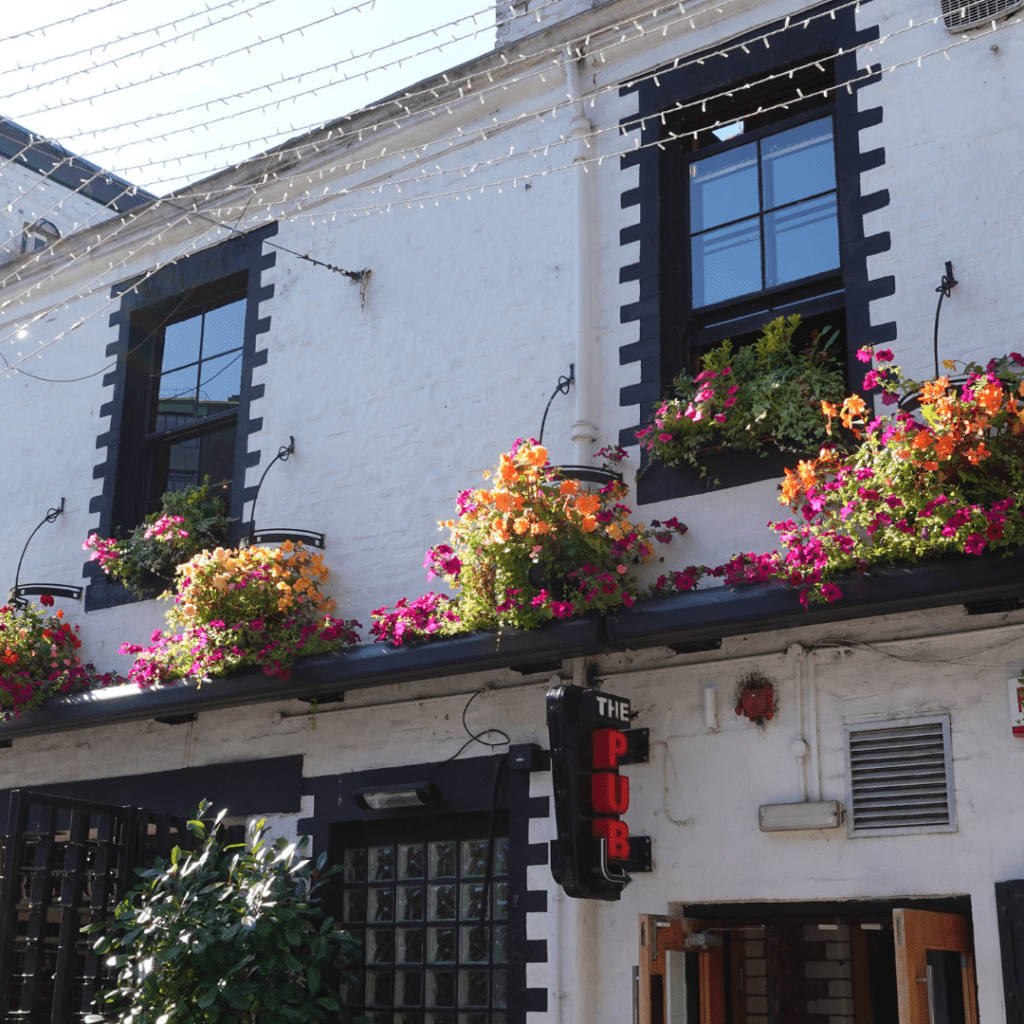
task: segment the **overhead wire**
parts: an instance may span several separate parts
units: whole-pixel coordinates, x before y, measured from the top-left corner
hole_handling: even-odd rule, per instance
[[[45,34],[45,30],[76,21],[89,15],[105,11],[127,1],[125,0],[108,0],[108,2],[99,6],[31,29],[22,31],[0,38],[0,43],[9,41],[38,33]]]
[[[858,79],[852,79],[846,83],[838,83],[826,91],[831,91],[832,88],[841,88],[845,85],[848,87],[855,82],[859,83],[860,76],[871,78],[885,71],[891,71],[911,63],[918,62],[928,56],[933,56],[974,40],[966,38],[959,43],[954,43],[891,65],[887,68],[870,68],[864,69]],[[414,196],[411,202],[427,200],[432,198],[437,199],[450,196],[459,197],[463,195],[471,196],[472,190],[479,188],[481,192],[486,188],[500,187],[501,184],[507,184],[537,176],[538,172],[527,172],[510,179],[506,179],[497,182],[493,181],[487,182],[482,186],[471,186],[439,193],[428,196]],[[382,212],[404,202],[407,207],[411,204],[407,200],[394,200],[385,204],[377,204],[373,206],[337,211],[332,215],[336,217],[338,212],[347,213],[358,215],[359,213]],[[586,163],[600,162],[604,159],[616,155],[622,155],[627,152],[631,152],[640,147],[639,140],[635,140],[638,144],[631,148],[627,148],[618,154],[603,154],[599,157],[589,158]],[[58,339],[54,339],[37,348],[35,352],[23,357],[21,361],[39,353]],[[322,219],[330,213],[304,214],[311,222]],[[539,174],[543,175],[558,170],[572,170],[572,164],[561,167],[549,168]],[[284,215],[279,214],[279,219],[287,220],[298,219],[298,214]],[[270,201],[267,206],[279,206],[283,205],[282,201]],[[644,145],[643,148],[653,145],[664,145],[660,140]],[[369,190],[378,191],[378,185],[368,186]],[[194,209],[188,212],[198,216],[198,211]],[[873,40],[872,44],[877,45],[880,40]],[[786,106],[786,103],[781,103],[776,106]],[[17,367],[17,363],[12,364],[12,368]],[[257,206],[265,205],[257,202]],[[847,49],[846,53],[853,52]],[[421,180],[419,177],[412,180]],[[619,126],[613,126],[616,130]],[[442,173],[452,173],[448,171]]]

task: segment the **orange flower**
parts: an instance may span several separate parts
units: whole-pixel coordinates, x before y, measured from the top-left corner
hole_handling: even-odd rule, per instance
[[[530,525],[528,518],[524,517],[518,517],[513,522],[513,528],[516,533],[521,535],[529,531]]]
[[[797,471],[801,485],[805,490],[817,483],[816,463],[812,460],[802,460],[798,462]]]
[[[12,665],[17,662],[17,657],[9,646],[8,646],[2,659],[3,664]]]
[[[1002,404],[1002,387],[992,381],[982,389],[976,393],[976,398],[983,405],[990,415],[998,412]]]
[[[573,479],[567,479],[562,481],[559,488],[561,495],[575,495],[579,489],[579,482]]]
[[[947,388],[949,387],[949,378],[944,376],[923,384],[921,390],[921,404],[930,404],[945,396]]]
[[[543,465],[548,460],[548,452],[546,448],[540,445],[527,448],[520,453],[520,457],[529,464],[535,466]]]
[[[918,450],[922,450],[930,446],[932,442],[932,436],[928,431],[922,430],[917,432],[912,441],[912,447]]]
[[[937,471],[939,467],[937,463],[933,461],[928,461],[921,463],[924,469],[931,471]]]
[[[976,449],[967,452],[967,456],[972,465],[976,465],[984,459],[990,456],[992,453],[986,449],[983,440]]]
[[[518,480],[518,472],[514,463],[507,454],[502,454],[500,458],[499,475],[500,479],[507,484]]]
[[[950,458],[954,451],[955,445],[953,437],[949,435],[945,435],[936,441],[935,452],[938,459],[946,459]]]
[[[575,500],[575,506],[578,511],[585,516],[592,516],[600,508],[600,499],[598,496],[584,493],[577,496]]]
[[[591,516],[586,516],[583,520],[581,525],[584,532],[593,532],[597,527],[597,521],[595,517]]]
[[[541,520],[532,524],[530,529],[531,535],[539,535],[548,533],[550,529],[549,524],[545,521]]]
[[[785,468],[785,478],[780,487],[781,491],[780,502],[786,504],[792,503],[800,493],[801,487],[799,478],[791,469]]]
[[[508,513],[515,510],[515,502],[513,497],[508,491],[499,491],[494,493],[494,502],[495,506],[499,511]]]
[[[822,399],[821,404],[822,414],[830,418],[839,416],[839,409],[833,404],[823,400]]]

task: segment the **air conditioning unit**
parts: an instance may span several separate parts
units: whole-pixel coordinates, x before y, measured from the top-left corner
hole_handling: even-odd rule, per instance
[[[986,25],[995,20],[1008,16],[1024,6],[1024,0],[941,0],[942,15],[947,29],[953,32],[957,32]]]

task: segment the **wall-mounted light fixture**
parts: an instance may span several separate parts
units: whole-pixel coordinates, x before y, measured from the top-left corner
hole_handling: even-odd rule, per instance
[[[364,810],[381,811],[428,806],[439,804],[442,798],[439,788],[432,782],[412,782],[378,786],[355,793],[354,798],[357,805]]]

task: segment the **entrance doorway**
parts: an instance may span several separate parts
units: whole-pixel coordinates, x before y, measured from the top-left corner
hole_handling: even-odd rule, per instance
[[[969,902],[965,900],[908,901],[877,903],[686,907],[680,916],[642,915],[640,919],[635,1024],[977,1024],[976,995]]]

